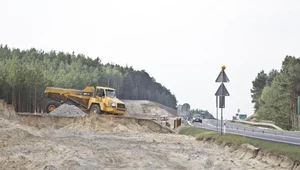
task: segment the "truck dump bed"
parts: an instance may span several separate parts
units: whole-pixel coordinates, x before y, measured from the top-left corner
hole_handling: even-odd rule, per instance
[[[61,103],[71,103],[76,105],[85,109],[88,107],[89,101],[90,98],[93,97],[95,90],[95,88],[91,86],[87,86],[85,89],[81,90],[73,89],[69,89],[53,87],[47,87],[44,92],[45,96],[51,99]]]

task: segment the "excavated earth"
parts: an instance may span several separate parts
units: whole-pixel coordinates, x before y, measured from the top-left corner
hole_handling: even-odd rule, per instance
[[[177,115],[177,111],[171,108],[167,107],[155,102],[144,100],[124,100],[127,110],[126,117],[146,118],[157,119],[161,116],[176,117]]]
[[[16,114],[11,106],[6,105],[4,101],[0,101],[0,169],[38,169],[45,170],[68,169],[147,169],[211,169],[215,170],[230,169],[300,169],[300,166],[295,166],[295,163],[287,159],[278,161],[278,157],[266,157],[259,155],[256,148],[246,145],[241,148],[237,148],[225,145],[220,145],[213,143],[200,141],[196,141],[194,137],[175,134],[170,130],[150,120],[129,118],[122,118],[113,116],[85,115],[78,114],[78,117],[67,117],[43,115],[36,115]]]
[[[80,109],[74,105],[63,104],[48,114],[52,115],[50,116],[68,117],[77,117],[82,115],[86,115],[87,114]]]

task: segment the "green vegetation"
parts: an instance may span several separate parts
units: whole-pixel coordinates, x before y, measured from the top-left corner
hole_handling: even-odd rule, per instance
[[[289,130],[294,130],[299,129],[298,121],[297,108],[297,97],[300,96],[300,58],[296,58],[291,56],[287,56],[282,63],[282,67],[280,71],[274,70],[271,71],[267,74],[263,71],[260,72],[252,83],[253,87],[251,91],[252,102],[255,104],[254,107],[259,120],[270,120],[274,122],[278,126],[284,129]]]
[[[229,144],[237,145],[238,146],[242,144],[247,143],[259,148],[263,151],[280,155],[284,155],[289,157],[291,158],[300,159],[300,147],[298,146],[292,145],[276,142],[272,142],[256,139],[249,138],[236,135],[230,134],[221,135],[216,132],[212,131],[205,130],[200,128],[189,126],[185,126],[180,128],[179,133],[180,134],[195,136],[197,140],[209,140],[221,142],[225,142]]]
[[[191,109],[190,111],[191,115],[190,118],[194,117],[193,116],[193,115],[198,114],[200,114],[203,118],[210,119],[214,118],[213,115],[206,110],[198,109]]]
[[[43,92],[46,86],[52,86],[64,88],[82,89],[88,85],[96,85],[114,87],[117,91],[117,96],[121,99],[144,100],[151,100],[172,108],[176,108],[177,102],[176,97],[165,87],[159,83],[144,70],[139,71],[127,66],[123,67],[116,64],[103,64],[100,58],[92,59],[81,54],[59,52],[51,51],[49,52],[39,51],[33,48],[28,50],[11,49],[6,46],[0,45],[0,98],[11,104],[20,112],[39,112],[43,107]]]

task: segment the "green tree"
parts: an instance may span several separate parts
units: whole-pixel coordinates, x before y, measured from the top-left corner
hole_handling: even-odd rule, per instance
[[[289,88],[288,89],[286,85],[287,78],[282,75],[278,75],[274,80],[271,86],[267,86],[265,87],[261,96],[261,106],[257,113],[259,115],[259,119],[266,120],[271,120],[273,121],[279,126],[286,129],[293,129],[292,122],[290,114],[291,116],[292,107],[291,92]]]
[[[261,72],[260,71],[254,81],[252,81],[253,87],[251,90],[252,96],[251,94],[252,99],[252,103],[256,104],[254,106],[255,110],[258,110],[260,106],[259,104],[259,100],[261,96],[263,88],[264,88],[267,82],[268,77],[267,76],[263,70]]]
[[[10,87],[11,87],[12,91],[12,105],[15,106],[16,106],[16,96],[15,89],[19,82],[20,76],[20,63],[18,58],[15,54],[12,59],[8,61],[7,66],[8,64],[7,73],[8,73],[7,78],[7,82]]]
[[[126,99],[147,100],[155,101],[170,107],[176,108],[177,102],[175,95],[168,89],[159,83],[144,70],[139,71],[127,66],[123,67],[119,65],[110,63],[102,64],[100,58],[92,59],[81,54],[58,52],[54,51],[46,52],[32,48],[28,50],[11,49],[6,46],[0,45],[0,98],[4,98],[8,103],[12,103],[18,111],[24,111],[35,112],[40,111],[43,104],[43,92],[46,86],[52,86],[66,88],[82,89],[87,85],[109,86],[116,89],[118,97]]]

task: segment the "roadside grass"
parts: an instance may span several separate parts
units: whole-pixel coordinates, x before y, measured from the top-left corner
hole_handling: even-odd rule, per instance
[[[282,155],[295,159],[300,160],[300,147],[295,145],[286,144],[277,142],[264,141],[264,140],[250,138],[232,134],[227,134],[221,135],[215,131],[211,131],[203,129],[197,127],[187,126],[182,126],[179,130],[179,134],[195,136],[197,140],[205,140],[210,141],[224,142],[227,144],[237,145],[238,146],[242,144],[247,143],[252,145],[258,148],[260,148],[260,150],[278,155]]]

